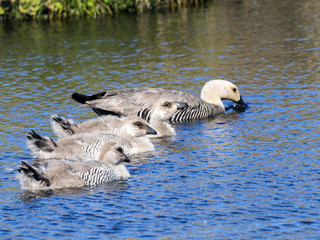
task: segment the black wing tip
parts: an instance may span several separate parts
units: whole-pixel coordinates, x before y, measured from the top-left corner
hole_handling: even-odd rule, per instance
[[[58,115],[54,115],[50,118],[56,122],[60,122],[63,121],[63,118]]]
[[[37,134],[32,128],[30,132],[28,132],[27,137],[29,140],[36,139],[41,139],[42,141],[43,137],[42,137],[38,134]]]
[[[71,128],[71,125],[69,121],[57,115],[53,115],[55,116],[52,116],[52,120],[56,122],[58,124],[64,129],[68,129]]]
[[[26,161],[22,160],[21,163],[21,167],[28,167],[29,165]],[[20,170],[21,170],[21,169],[20,168]]]
[[[115,112],[102,109],[98,108],[92,108],[93,111],[99,116],[104,116],[109,115],[119,117],[119,118],[123,116],[124,115],[119,114]]]
[[[71,97],[72,99],[82,104],[83,104],[88,100],[88,96],[83,94],[77,93],[78,92],[74,93],[71,95]]]
[[[30,165],[25,161],[21,161],[21,164],[19,169],[17,170],[21,173],[23,173],[27,176],[37,181],[39,181],[43,182],[46,186],[50,186],[51,184],[49,180],[45,177],[44,177],[42,173],[39,172]]]
[[[50,152],[54,151],[53,146],[56,147],[57,147],[57,144],[50,138],[45,138],[36,133],[34,130],[30,130],[32,131],[27,134],[28,141],[29,139],[33,144],[34,145],[40,150],[47,151],[45,152]],[[51,141],[51,146],[50,144]]]
[[[81,94],[76,92],[71,95],[71,98],[78,102],[82,104],[85,104],[87,100],[88,101],[99,99],[103,97],[106,93],[107,92],[102,92],[94,94],[89,96],[84,94]]]

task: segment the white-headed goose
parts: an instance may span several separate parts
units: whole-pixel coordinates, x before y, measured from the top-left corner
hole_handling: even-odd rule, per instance
[[[80,107],[87,107],[92,108],[99,116],[113,114],[111,115],[124,116],[135,115],[143,109],[150,108],[160,99],[171,101],[186,102],[189,107],[177,111],[169,120],[169,122],[184,122],[210,118],[225,112],[225,108],[222,100],[232,100],[235,104],[234,108],[240,110],[245,109],[246,105],[243,100],[236,85],[226,80],[217,79],[206,82],[202,89],[200,98],[186,92],[156,88],[130,88],[126,89],[103,92],[88,96],[83,94],[75,93],[72,94],[72,98],[83,105]]]

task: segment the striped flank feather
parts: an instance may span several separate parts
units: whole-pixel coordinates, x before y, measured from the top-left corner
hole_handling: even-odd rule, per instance
[[[203,103],[196,108],[192,107],[190,107],[183,109],[177,111],[169,120],[169,122],[173,123],[186,122],[196,120],[206,119],[210,116],[215,115],[220,112],[223,113],[223,109],[221,109],[218,107],[207,103]]]
[[[143,119],[148,122],[150,122],[151,114],[151,110],[150,108],[147,108],[143,109],[137,113],[137,116]]]
[[[83,173],[79,173],[80,176],[83,181],[89,186],[94,186],[99,185],[103,183],[106,183],[111,182],[116,180],[120,180],[121,178],[116,172],[106,165],[101,166],[95,167],[86,172]]]
[[[101,138],[95,141],[85,145],[84,147],[83,145],[83,152],[85,155],[90,157],[96,159],[97,156],[100,150],[102,145],[107,142],[109,142],[105,140],[107,139]]]
[[[137,154],[138,152],[137,150],[133,148],[132,144],[126,139],[121,139],[115,134],[108,134],[107,136],[98,139],[90,143],[83,146],[82,149],[84,154],[89,157],[95,159],[97,159],[98,155],[103,144],[109,142],[114,142],[119,143],[122,147],[125,153],[125,154],[130,155]],[[117,129],[113,129],[115,133]]]

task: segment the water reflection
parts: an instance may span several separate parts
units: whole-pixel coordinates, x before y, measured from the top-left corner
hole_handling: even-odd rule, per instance
[[[111,183],[95,187],[77,188],[50,190],[33,191],[23,190],[19,193],[19,199],[22,201],[27,202],[31,202],[37,199],[42,198],[48,198],[52,196],[55,196],[55,198],[68,199],[77,199],[90,195],[97,193],[104,195],[111,196],[118,192],[129,188],[129,184],[125,182],[113,182]]]

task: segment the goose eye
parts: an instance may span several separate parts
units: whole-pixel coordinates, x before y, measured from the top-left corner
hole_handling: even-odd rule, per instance
[[[234,93],[238,90],[235,88],[232,89]]]
[[[142,125],[142,123],[141,122],[137,122],[134,124],[138,127],[141,127]]]
[[[122,154],[123,153],[123,149],[120,147],[116,149],[118,150],[117,151]]]
[[[166,102],[162,105],[165,107],[170,107],[172,105],[168,102]]]

